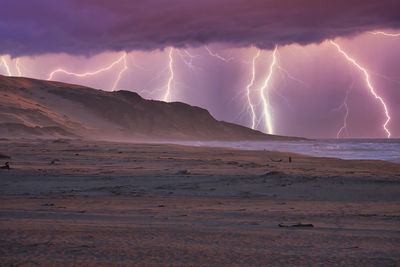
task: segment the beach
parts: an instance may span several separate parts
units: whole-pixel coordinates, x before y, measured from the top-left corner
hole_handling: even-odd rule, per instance
[[[241,265],[306,266],[320,265],[395,266],[400,263],[400,164],[374,160],[346,160],[305,156],[300,154],[211,147],[195,147],[172,144],[103,142],[97,141],[57,139],[53,140],[0,139],[0,153],[12,158],[1,158],[2,163],[10,161],[11,170],[0,170],[0,263],[4,266],[97,266],[168,265],[178,266],[205,265]]]

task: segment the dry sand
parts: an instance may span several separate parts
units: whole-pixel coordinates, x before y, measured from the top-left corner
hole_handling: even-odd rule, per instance
[[[12,170],[0,170],[0,266],[100,266],[165,265],[183,266],[198,265],[244,265],[307,266],[314,265],[397,266],[400,260],[400,165],[381,161],[346,161],[337,159],[317,158],[286,153],[149,144],[132,144],[80,141],[16,141],[0,140],[0,153],[11,156],[10,162]],[[298,223],[311,224],[315,227],[279,227],[279,224],[293,225]],[[190,170],[191,174],[180,174],[182,170]],[[290,155],[293,163],[287,162]]]
[[[128,91],[120,91],[108,92],[77,85],[19,77],[0,76],[0,138],[44,138],[84,138],[116,141],[127,140],[174,140],[184,141],[247,140],[259,141],[282,140],[300,140],[304,138],[270,135],[239,125],[216,120],[206,109],[179,102],[166,103],[162,101],[148,100],[144,99],[136,93]]]

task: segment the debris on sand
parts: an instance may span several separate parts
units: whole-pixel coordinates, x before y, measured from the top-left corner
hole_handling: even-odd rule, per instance
[[[314,225],[313,224],[309,224],[297,223],[299,224],[290,225],[280,224],[277,226],[282,227],[314,227]]]
[[[261,176],[270,176],[277,175],[281,174],[281,172],[275,171],[270,171]]]
[[[275,160],[271,158],[269,159],[273,162],[282,162],[282,160],[283,159]]]
[[[182,170],[178,171],[178,173],[176,174],[187,175],[191,174],[191,171],[186,169],[187,170]]]
[[[52,143],[55,144],[69,144],[70,142],[70,140],[68,139],[56,139],[55,141],[54,139]]]
[[[50,165],[54,165],[58,162],[60,162],[60,160],[59,159],[55,159],[51,161],[50,164]]]
[[[0,168],[1,169],[5,169],[9,170],[10,169],[9,162],[6,162],[5,165]]]

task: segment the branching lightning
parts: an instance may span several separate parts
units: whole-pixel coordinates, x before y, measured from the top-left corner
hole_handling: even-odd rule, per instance
[[[128,69],[127,65],[127,61],[126,58],[127,54],[125,52],[122,58],[123,58],[124,65],[123,69],[119,72],[117,78],[114,83],[112,88],[111,91],[115,91],[118,84],[120,80],[123,73]]]
[[[343,120],[343,124],[342,126],[337,133],[337,139],[339,139],[342,132],[346,130],[347,128],[347,122],[349,114],[348,100],[349,90],[347,90],[346,93],[346,95],[342,104],[341,105],[338,109],[340,109],[344,108],[345,110],[345,115]]]
[[[10,70],[10,68],[7,63],[4,57],[5,56],[1,57],[2,63],[2,64],[5,68],[7,72],[8,76],[12,76],[12,74]]]
[[[122,75],[127,69],[127,59],[126,61],[127,54],[125,51],[122,56],[117,60],[113,62],[109,65],[107,67],[101,68],[97,70],[92,72],[80,73],[76,73],[70,72],[60,68],[55,70],[50,73],[48,79],[46,80],[51,80],[53,79],[55,74],[60,73],[62,73],[78,77],[84,77],[96,75],[103,72],[107,71],[113,68],[114,66],[123,62],[124,66],[123,68],[118,74],[117,78],[114,83],[111,89],[113,91],[115,90]]]
[[[168,102],[171,100],[171,95],[170,97],[171,91],[172,82],[174,78],[173,60],[173,48],[170,48],[169,55],[169,64],[170,76],[168,80],[167,87],[165,94],[163,98],[163,101]]]
[[[253,57],[252,62],[252,77],[250,82],[247,86],[246,88],[247,92],[247,98],[249,106],[251,111],[252,117],[252,123],[251,128],[254,129],[255,129],[255,123],[256,117],[254,105],[252,104],[250,94],[250,90],[253,85],[255,81],[255,77],[256,71],[255,67],[256,59],[260,56],[261,52],[262,51],[258,50],[256,55]]]
[[[198,57],[197,55],[193,55],[185,49],[183,52],[179,51],[179,50],[177,51],[183,62],[188,68],[193,70],[194,68],[193,64],[193,60],[197,57]]]
[[[343,51],[339,45],[335,42],[331,40],[330,43],[336,47],[340,54],[341,53],[346,59],[346,60],[353,64],[356,67],[364,74],[366,83],[371,93],[382,105],[384,109],[386,120],[383,126],[384,131],[387,133],[387,138],[390,138],[391,134],[391,133],[387,127],[391,119],[387,106],[383,98],[377,94],[375,90],[370,81],[370,77],[366,69],[361,66],[352,58],[345,52]]]
[[[4,56],[0,57],[1,60],[0,65],[3,65],[5,70],[6,70],[8,76],[13,76],[10,65],[8,64]],[[22,76],[22,74],[19,64],[20,66],[20,58],[17,58],[15,61],[15,67],[18,76]],[[12,60],[10,60],[10,64],[11,64]]]
[[[310,87],[311,86],[302,80],[299,80],[301,79],[295,77],[287,70],[280,65],[278,61],[278,63],[277,68],[289,79],[301,84],[306,87]]]
[[[400,33],[388,33],[380,31],[376,31],[378,32],[370,32],[371,34],[378,35],[382,35],[392,37],[400,37]]]
[[[18,76],[22,76],[22,73],[19,65],[20,63],[20,58],[17,58],[15,64],[15,66],[17,70]]]
[[[218,54],[211,51],[208,47],[209,46],[205,46],[205,49],[208,51],[209,55],[214,57],[222,61],[227,62],[231,61],[232,59],[232,57],[228,58],[223,57]]]
[[[263,105],[264,117],[266,128],[269,134],[273,134],[274,132],[270,113],[269,108],[269,104],[267,99],[265,95],[266,95],[266,89],[269,87],[271,79],[273,75],[274,71],[274,69],[277,63],[277,59],[276,55],[277,53],[278,47],[276,46],[273,52],[272,57],[272,61],[270,65],[268,74],[261,88],[260,89],[260,96],[262,100]]]
[[[263,51],[257,50],[251,61],[245,64],[251,64],[250,80],[246,79],[246,92],[242,88],[240,98],[247,97],[247,103],[243,107],[243,112],[244,116],[251,116],[251,128],[256,129],[259,125],[269,134],[275,134],[273,115],[271,107],[270,96],[274,89],[275,85],[276,75],[281,75],[285,80],[290,79],[303,85],[309,87],[308,84],[292,75],[284,68],[280,64],[280,56],[278,50],[278,46],[275,46],[268,69],[260,81],[260,87],[258,81],[257,63]],[[171,47],[168,52],[168,64],[163,71],[162,75],[163,83],[157,91],[157,99],[161,98],[166,102],[170,102],[174,93],[175,87],[179,87],[176,81],[176,68],[181,65],[181,61],[175,56],[180,56],[181,60],[188,68],[193,69],[193,60],[200,55],[193,55],[184,49],[175,49]],[[364,75],[365,82],[370,93],[383,108],[385,116],[385,120],[382,127],[388,139],[392,134],[389,128],[391,120],[390,112],[384,98],[378,94],[371,80],[374,74],[362,66],[346,52],[342,49],[340,45],[331,39],[330,44],[335,47],[340,54],[354,67]],[[80,73],[70,72],[61,68],[56,69],[49,74],[47,80],[53,80],[57,74],[62,74],[74,76],[79,78],[97,75],[115,69],[119,71],[115,79],[112,84],[111,91],[116,90],[123,74],[128,70],[127,58],[128,54],[124,52],[120,57],[106,66],[90,72]],[[6,55],[0,57],[0,65],[4,66],[5,73],[9,76],[15,75],[22,76],[21,66],[25,73],[25,69],[21,59],[11,59]],[[338,109],[344,112],[343,124],[336,134],[337,139],[346,136],[349,113],[349,90],[347,90],[344,100]],[[204,46],[209,55],[223,62],[227,63],[234,59],[231,57],[224,57],[217,53],[211,50],[208,46]],[[400,33],[389,33],[381,31],[366,33],[391,37],[400,37]],[[170,73],[166,85],[164,79],[168,72]],[[254,97],[259,93],[259,99],[256,101]],[[149,94],[154,92],[154,90],[150,91],[143,91]],[[390,79],[395,82],[399,81],[387,77],[385,79]],[[206,52],[203,50],[203,55],[207,56]],[[245,103],[242,98],[242,103]]]

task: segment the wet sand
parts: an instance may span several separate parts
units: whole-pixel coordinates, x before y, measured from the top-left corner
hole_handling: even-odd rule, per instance
[[[287,153],[263,151],[242,151],[233,149],[192,147],[173,145],[109,143],[105,142],[61,140],[51,141],[14,141],[0,140],[0,154],[11,155],[10,163],[12,170],[0,170],[0,262],[2,266],[60,266],[64,266],[189,265],[262,265],[288,266],[320,265],[397,266],[400,260],[400,165],[381,161],[346,161],[337,159],[317,158]],[[285,227],[298,224],[313,224],[313,227]],[[190,170],[190,175],[183,171]]]

